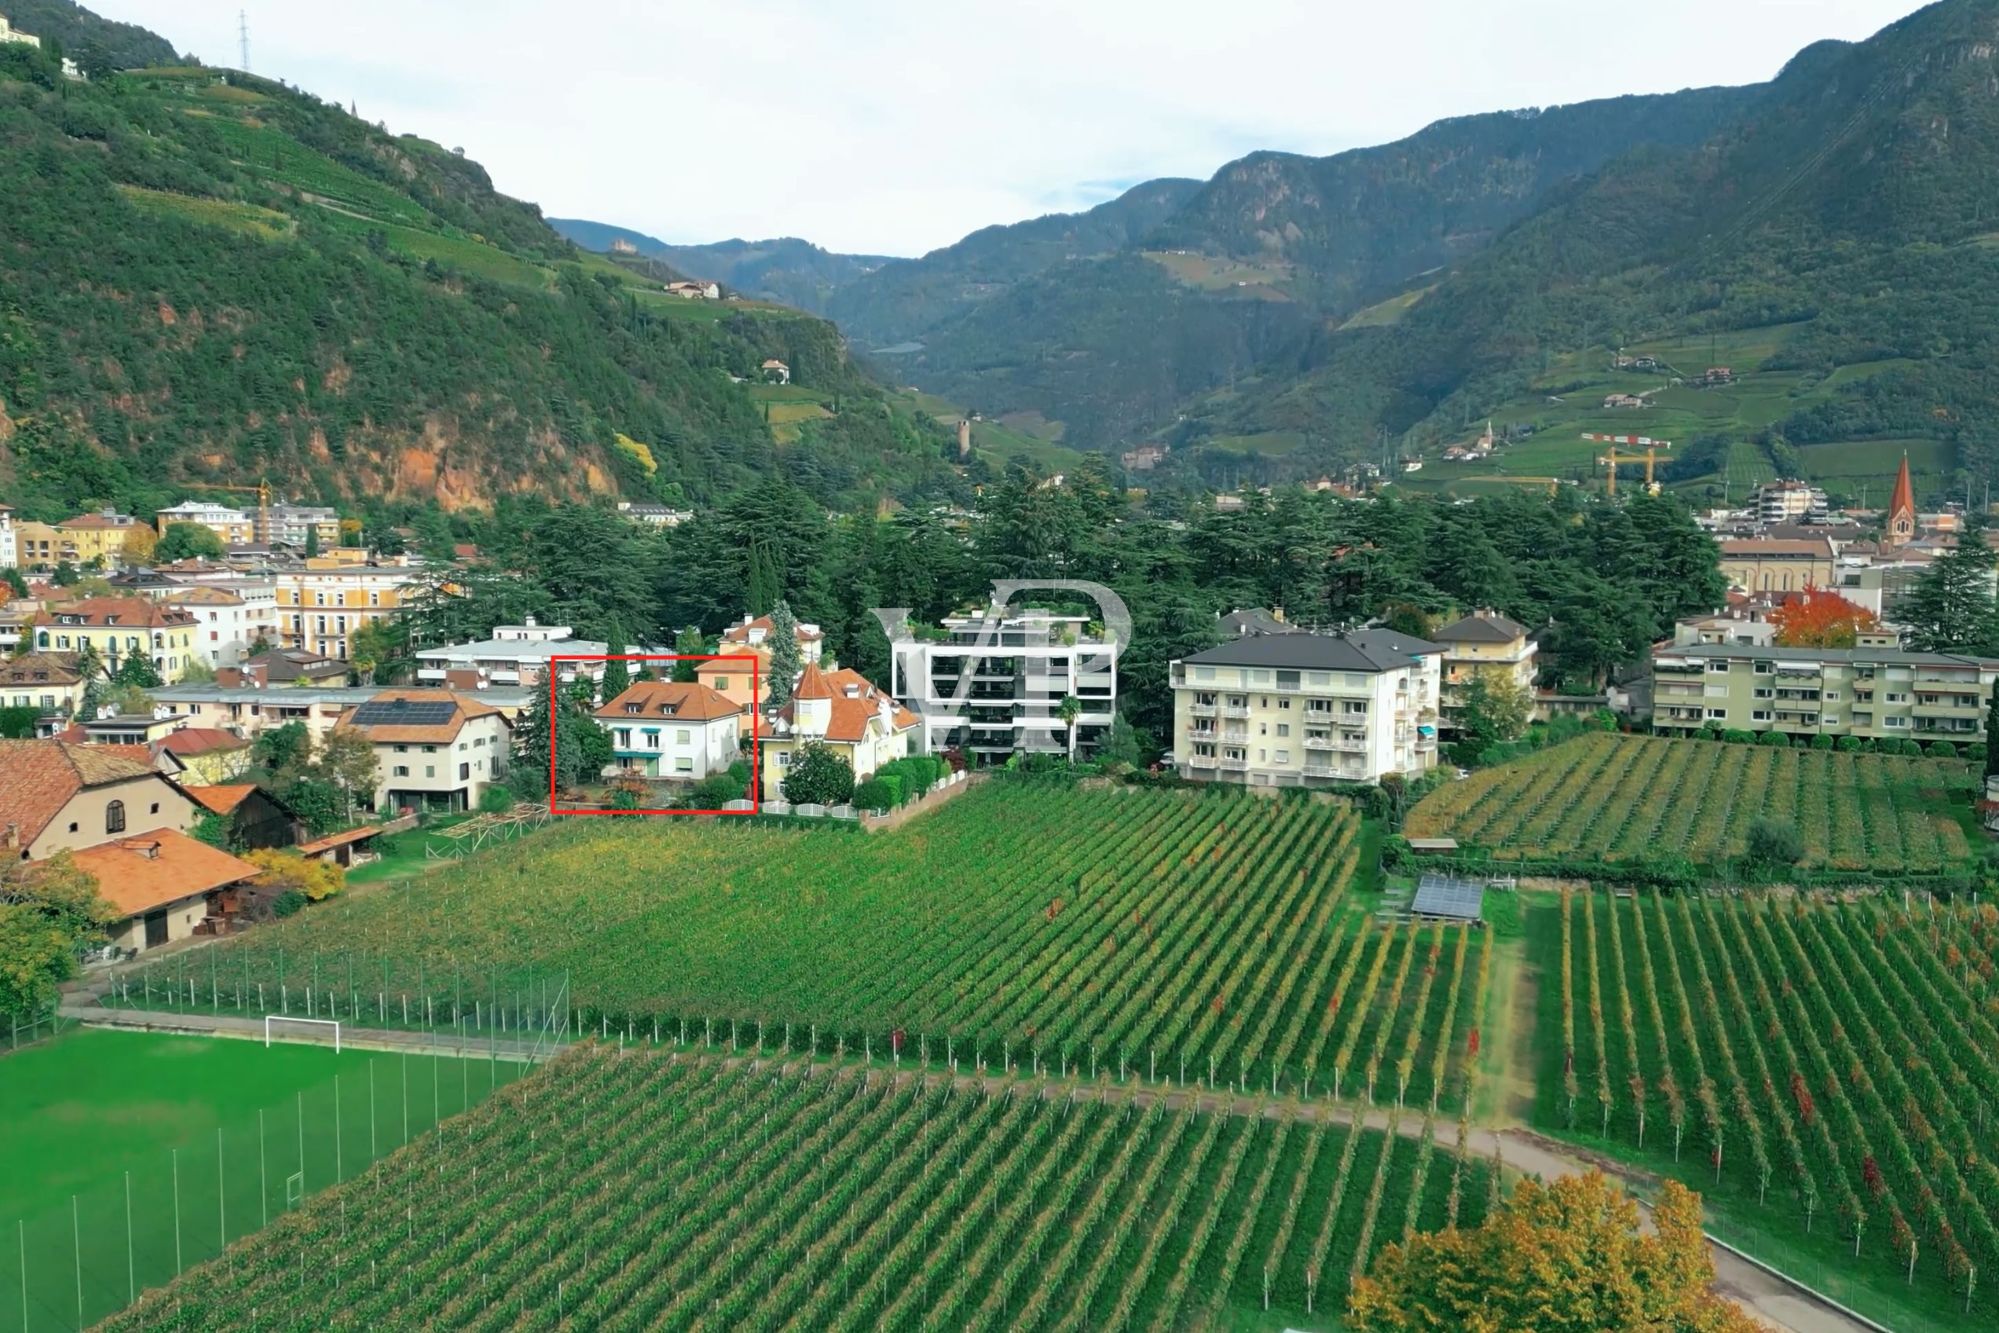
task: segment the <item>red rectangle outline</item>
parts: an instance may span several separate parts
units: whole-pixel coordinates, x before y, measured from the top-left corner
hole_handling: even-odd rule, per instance
[[[635,815],[739,817],[759,814],[761,801],[760,721],[754,701],[749,710],[752,719],[751,780],[749,787],[752,808],[748,810],[675,810],[653,809],[609,810],[559,809],[555,804],[555,715],[560,661],[607,662],[612,661],[645,662],[712,661],[751,663],[753,701],[760,697],[760,661],[754,654],[604,654],[600,655],[552,655],[549,659],[548,680],[550,711],[549,811],[552,816],[626,816]]]

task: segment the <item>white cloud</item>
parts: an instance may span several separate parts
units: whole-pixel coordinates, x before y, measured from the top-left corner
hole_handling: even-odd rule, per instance
[[[1798,48],[1824,37],[1859,39],[1917,7],[1909,0],[1685,0],[1669,8],[1608,5],[1599,0],[1409,0],[1383,6],[1285,0],[1193,4],[1180,0],[742,0],[597,0],[343,0],[340,4],[248,4],[254,70],[358,107],[363,116],[467,150],[506,192],[539,202],[547,212],[619,223],[677,242],[795,234],[844,251],[919,253],[980,226],[1099,203],[1123,184],[1163,175],[1203,176],[1255,147],[1321,153],[1395,139],[1445,115],[1769,78]],[[213,64],[235,65],[238,0],[99,0],[101,13],[147,25]]]

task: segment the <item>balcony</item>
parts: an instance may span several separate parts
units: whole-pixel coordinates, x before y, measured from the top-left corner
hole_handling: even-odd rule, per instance
[[[1214,718],[1217,714],[1217,705],[1210,703],[1192,703],[1187,706],[1189,715],[1198,718]]]
[[[1983,697],[1985,691],[1977,681],[1973,680],[1925,675],[1919,675],[1914,679],[1917,686],[1925,692],[1961,694],[1967,694],[1977,697]]]
[[[1249,767],[1249,761],[1245,758],[1221,757],[1218,762],[1220,770],[1228,771],[1245,772]]]
[[[1216,756],[1212,755],[1193,754],[1188,757],[1188,764],[1190,768],[1199,769],[1214,769],[1218,762]]]
[[[1940,702],[1917,702],[1913,711],[1918,718],[1965,719],[1976,719],[1982,716],[1983,710],[1977,703],[1958,704]]]
[[[1225,704],[1220,706],[1220,714],[1223,718],[1246,720],[1250,717],[1250,707],[1246,704]]]
[[[1246,741],[1249,737],[1246,725],[1224,726],[1221,735],[1223,740],[1238,742]]]
[[[1328,751],[1336,749],[1339,743],[1329,736],[1322,737],[1306,736],[1302,743],[1304,748],[1309,751]]]

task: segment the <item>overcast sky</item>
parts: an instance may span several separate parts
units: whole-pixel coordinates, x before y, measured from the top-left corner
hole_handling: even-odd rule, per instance
[[[1664,7],[1589,0],[1203,0],[336,0],[84,0],[104,14],[145,24],[210,64],[237,65],[237,10],[248,9],[253,70],[357,106],[362,116],[463,149],[490,170],[499,188],[558,214],[621,224],[677,243],[794,234],[840,251],[915,255],[980,226],[1091,206],[1142,180],[1166,175],[1202,176],[1257,147],[1320,154],[1393,140],[1446,115],[1768,79],[1800,47],[1824,37],[1859,39],[1919,7],[1913,0],[1682,0]]]

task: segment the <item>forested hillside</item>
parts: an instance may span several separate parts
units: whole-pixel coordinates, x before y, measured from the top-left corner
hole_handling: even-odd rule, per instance
[[[607,252],[615,239],[632,244],[641,256],[655,259],[686,275],[713,281],[744,295],[787,305],[816,314],[826,314],[834,291],[894,261],[884,256],[837,254],[795,237],[753,241],[737,239],[701,245],[674,245],[629,229],[581,219],[549,218],[549,223],[557,232],[586,250]]]
[[[392,136],[308,95],[262,80],[190,66],[134,70],[78,83],[61,78],[53,51],[0,47],[0,492],[30,516],[59,516],[86,504],[117,503],[148,510],[201,480],[236,483],[263,476],[311,498],[431,499],[454,509],[517,493],[701,500],[730,492],[773,470],[792,474],[825,504],[867,506],[884,495],[959,494],[947,436],[926,417],[885,396],[851,361],[832,326],[777,308],[670,298],[656,279],[581,253],[547,227],[535,207],[499,195],[479,165],[424,139]],[[813,400],[779,438],[759,367],[772,357],[793,368],[787,395]]]
[[[176,63],[181,58],[168,41],[141,26],[106,19],[68,0],[7,0],[4,12],[14,28],[42,39],[44,44],[57,46],[95,78],[105,71]]]

